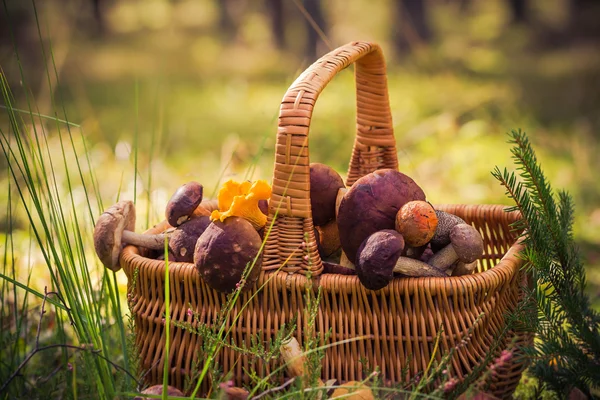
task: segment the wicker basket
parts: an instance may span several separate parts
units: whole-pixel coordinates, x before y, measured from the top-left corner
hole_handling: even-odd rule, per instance
[[[297,317],[297,338],[302,343],[302,329],[306,322],[304,295],[307,284],[323,288],[315,328],[324,333],[331,329],[330,343],[361,336],[367,338],[327,348],[323,362],[322,378],[343,381],[364,379],[364,362],[380,368],[386,384],[408,381],[426,368],[432,355],[437,334],[443,325],[440,343],[441,354],[457,347],[448,372],[460,379],[477,367],[504,327],[504,315],[517,304],[523,279],[520,273],[521,260],[516,256],[523,248],[511,232],[510,224],[519,217],[514,213],[506,213],[500,205],[439,205],[435,208],[456,214],[477,228],[484,236],[485,254],[478,264],[478,273],[469,276],[442,278],[395,278],[390,285],[379,291],[366,290],[355,276],[324,274],[314,237],[310,206],[308,136],[312,111],[319,94],[336,73],[354,62],[357,91],[357,132],[348,173],[348,186],[364,175],[380,168],[397,168],[397,156],[388,99],[385,65],[381,50],[376,44],[355,42],[332,51],[310,66],[290,87],[282,100],[277,137],[272,196],[267,225],[273,225],[263,253],[263,270],[255,288],[241,296],[233,312],[242,310],[228,340],[249,344],[250,336],[257,334],[264,341],[271,339],[285,322]],[[121,253],[121,262],[136,300],[130,306],[136,322],[136,341],[140,351],[143,368],[149,370],[147,378],[152,383],[161,382],[164,362],[164,262],[142,257],[136,247],[128,246]],[[193,322],[187,311],[190,306],[198,312],[203,324],[211,324],[226,299],[224,294],[214,291],[203,282],[192,263],[170,263],[171,318],[176,321]],[[182,388],[196,361],[200,344],[198,337],[185,330],[172,327],[169,358],[170,384]],[[501,397],[510,397],[526,365],[518,350],[519,344],[532,341],[530,336],[511,332],[497,350],[516,342],[515,357],[489,377],[489,390]],[[226,372],[231,370],[239,386],[249,381],[244,369],[271,371],[278,365],[275,361],[264,364],[225,348],[218,354],[218,362]],[[168,228],[164,221],[147,232],[156,233]],[[467,336],[470,329],[472,334],[466,343],[459,345]],[[300,246],[307,236],[309,245]],[[310,253],[310,263],[303,257]],[[403,377],[401,371],[407,366],[407,372]],[[434,357],[441,358],[439,350]]]

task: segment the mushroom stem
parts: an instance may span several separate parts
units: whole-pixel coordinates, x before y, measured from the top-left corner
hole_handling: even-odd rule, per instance
[[[336,199],[335,212],[336,220],[337,220],[339,208],[343,197],[348,190],[346,187],[338,189],[338,193]]]
[[[458,262],[454,269],[453,269],[451,277],[452,276],[459,276],[468,275],[470,274],[476,269],[477,265],[477,261],[473,261],[475,262],[469,263]]]
[[[159,250],[164,248],[165,237],[169,237],[169,234],[156,234],[152,235],[140,234],[130,231],[124,230],[122,234],[122,242],[133,245],[155,250]]]
[[[393,269],[393,272],[402,274],[407,276],[420,277],[445,277],[447,276],[444,272],[437,268],[427,263],[414,259],[408,257],[400,256],[397,261]]]
[[[458,256],[452,244],[449,244],[436,253],[429,259],[428,263],[432,266],[439,269],[444,271],[450,267],[458,260]]]
[[[305,378],[307,374],[306,365],[306,357],[303,353],[298,341],[292,336],[290,339],[282,344],[280,348],[280,352],[284,363],[285,363],[288,374],[292,377],[301,377]],[[324,386],[323,380],[318,379],[318,386]],[[318,397],[320,400],[323,396],[321,392],[320,391]]]
[[[349,260],[346,254],[342,251],[341,257],[340,260],[340,265],[348,269],[355,270],[356,268],[354,264]]]

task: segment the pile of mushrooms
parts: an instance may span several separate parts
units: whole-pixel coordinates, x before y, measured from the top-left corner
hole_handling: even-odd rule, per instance
[[[424,192],[415,181],[406,175],[391,169],[382,169],[360,178],[349,189],[339,186],[334,206],[337,229],[336,233],[342,253],[333,255],[322,252],[326,272],[347,274],[356,273],[364,287],[373,290],[378,290],[388,285],[395,275],[418,277],[441,277],[466,275],[476,270],[477,260],[482,257],[484,249],[482,236],[476,229],[457,216],[435,209],[426,199]],[[317,195],[332,186],[326,178],[313,179],[313,169],[311,164],[311,198],[314,222],[317,206],[319,214],[324,207],[322,203],[315,201]],[[323,242],[322,231],[317,227],[319,243]],[[322,168],[316,169],[314,174],[325,175]]]
[[[397,275],[419,277],[443,277],[469,274],[476,270],[477,261],[483,254],[483,241],[480,233],[459,217],[433,208],[417,183],[407,175],[392,169],[380,169],[359,179],[350,188],[346,188],[340,175],[328,165],[312,163],[310,167],[310,195],[314,232],[325,273],[356,274],[365,287],[372,290],[382,289]],[[128,244],[143,248],[145,256],[161,259],[167,256],[171,262],[194,263],[203,280],[213,289],[224,292],[230,292],[241,286],[246,290],[252,287],[259,275],[261,263],[260,251],[272,188],[263,180],[239,182],[230,181],[224,183],[216,200],[203,200],[203,186],[196,182],[190,182],[178,188],[167,204],[165,218],[170,227],[163,232],[155,235],[135,233],[135,207],[131,201],[121,201],[107,209],[98,220],[94,234],[94,245],[100,259],[107,268],[116,271],[120,268],[119,257],[122,248]],[[168,240],[168,254],[163,250]]]
[[[160,234],[135,234],[135,207],[132,201],[121,201],[110,207],[101,215],[97,221],[94,233],[94,242],[96,253],[106,268],[116,271],[120,269],[119,256],[124,245],[134,245],[144,249],[144,255],[152,258],[163,259],[167,256],[170,262],[194,263],[198,271],[208,285],[217,291],[230,292],[241,287],[244,291],[252,287],[259,275],[261,263],[259,252],[262,242],[261,233],[266,222],[267,200],[271,194],[269,185],[264,181],[238,183],[233,181],[227,181],[223,186],[217,200],[203,200],[203,186],[196,182],[190,182],[177,189],[166,206],[165,217],[170,227]],[[165,242],[168,242],[168,251],[165,255]]]

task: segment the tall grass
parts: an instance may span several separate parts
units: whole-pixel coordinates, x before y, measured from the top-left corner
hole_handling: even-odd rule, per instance
[[[0,349],[2,379],[6,377],[26,358],[32,346],[28,341],[29,336],[23,326],[31,324],[29,309],[40,305],[40,299],[47,300],[54,308],[53,312],[39,316],[39,323],[54,325],[49,337],[41,340],[59,344],[60,354],[38,355],[47,358],[56,369],[46,373],[66,373],[70,368],[79,374],[65,380],[66,387],[58,389],[77,395],[95,393],[101,398],[114,398],[117,393],[132,383],[130,379],[122,381],[109,359],[116,359],[127,368],[129,358],[125,338],[116,277],[113,272],[103,269],[89,251],[92,246],[90,233],[103,202],[99,195],[97,180],[88,155],[86,138],[80,126],[70,123],[61,94],[53,85],[52,75],[58,82],[58,73],[51,44],[45,42],[35,1],[32,5],[36,20],[40,51],[47,62],[45,66],[46,81],[51,95],[52,116],[41,115],[28,88],[28,79],[16,44],[13,48],[27,105],[27,110],[16,109],[14,96],[4,72],[0,70],[0,88],[9,127],[0,126],[0,144],[9,176],[7,216],[8,226],[4,249],[1,297],[2,303],[13,302],[13,308],[9,312],[17,329],[1,329],[0,341],[11,344]],[[28,226],[33,238],[32,254],[41,254],[43,263],[29,263],[26,281],[20,276],[18,255],[13,247],[15,230],[13,226],[17,221]],[[6,388],[6,397],[40,396],[47,388],[31,385],[27,373],[14,379]],[[47,297],[30,284],[31,277],[49,275],[49,290],[56,292],[62,301]],[[91,351],[74,351],[65,345],[74,343]],[[77,378],[86,381],[85,391],[77,391]],[[6,2],[3,3],[7,23],[13,32]],[[56,134],[52,138],[47,129],[48,123],[53,124]],[[6,312],[2,307],[2,325],[8,324]],[[50,151],[58,139],[59,153]],[[122,335],[111,333],[113,323]],[[32,302],[32,295],[39,298]],[[24,222],[18,219],[24,214]],[[13,288],[9,295],[9,283]]]

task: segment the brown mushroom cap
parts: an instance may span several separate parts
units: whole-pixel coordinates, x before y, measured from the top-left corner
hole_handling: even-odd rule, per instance
[[[203,186],[197,182],[193,181],[179,187],[173,195],[167,204],[165,215],[167,220],[171,226],[178,226],[187,220],[189,216],[193,214],[196,209],[201,202],[203,197]]]
[[[163,385],[155,385],[148,388],[141,392],[142,394],[155,395],[162,395],[163,391]],[[172,396],[184,397],[184,393],[180,391],[180,390],[176,388],[171,386],[167,386],[167,395]],[[152,399],[146,397],[136,396],[133,400],[147,400]]]
[[[365,239],[375,232],[388,229],[394,229],[396,216],[400,208],[406,203],[413,200],[425,200],[425,195],[421,188],[409,177],[393,169],[382,169],[362,177],[356,181],[344,196],[341,202],[338,215],[338,223],[341,245],[349,260],[356,264],[357,251]]]
[[[209,216],[203,216],[199,217],[195,217],[181,224],[171,235],[169,242],[169,250],[175,255],[175,259],[171,261],[192,263],[194,258],[194,251],[198,239],[210,224],[211,222]]]
[[[403,205],[396,215],[395,228],[404,238],[407,246],[414,247],[418,247],[426,245],[431,239],[436,231],[438,223],[438,218],[432,205],[425,201],[415,200],[417,201],[411,201]]]
[[[346,383],[335,389],[330,398],[330,399],[341,398],[348,400],[374,400],[375,398],[370,388],[360,382],[356,381],[351,381]]]
[[[318,226],[314,229],[319,233],[316,237],[318,248],[319,253],[322,258],[326,258],[332,255],[338,251],[341,247],[341,245],[339,237],[338,226],[334,219],[323,226]]]
[[[433,251],[436,252],[446,246],[450,243],[450,232],[455,225],[461,224],[465,224],[465,221],[459,217],[453,214],[438,210],[436,210],[435,213],[438,218],[438,222],[436,231],[430,241],[431,246]]]
[[[257,279],[261,269],[261,257],[254,261],[258,254],[261,246],[261,238],[250,222],[240,217],[229,217],[223,222],[217,220],[210,224],[197,241],[194,254],[194,262],[201,276],[210,287],[218,291],[225,292],[232,292],[240,281],[247,265],[254,263],[252,269],[248,275],[244,290],[250,289]]]
[[[450,240],[455,252],[456,252],[459,261],[464,263],[469,264],[479,259],[483,255],[484,249],[483,240],[479,231],[470,225],[466,224],[459,224],[454,226],[450,233]]]
[[[382,230],[371,235],[362,243],[358,251],[357,256],[356,270],[360,281],[367,289],[374,290],[378,290],[388,285],[393,278],[393,272],[396,262],[401,255],[404,248],[404,240],[401,234],[394,230]]]
[[[107,209],[97,220],[94,232],[94,247],[99,258],[105,267],[117,272],[121,268],[119,264],[119,256],[122,246],[122,236],[124,230],[135,231],[135,223],[136,217],[134,205],[132,201],[124,200],[118,202]]]
[[[344,183],[340,175],[332,168],[324,164],[318,163],[310,163],[310,195],[313,223],[318,226],[324,225],[331,220],[335,218],[336,200],[339,189],[345,187]]]

